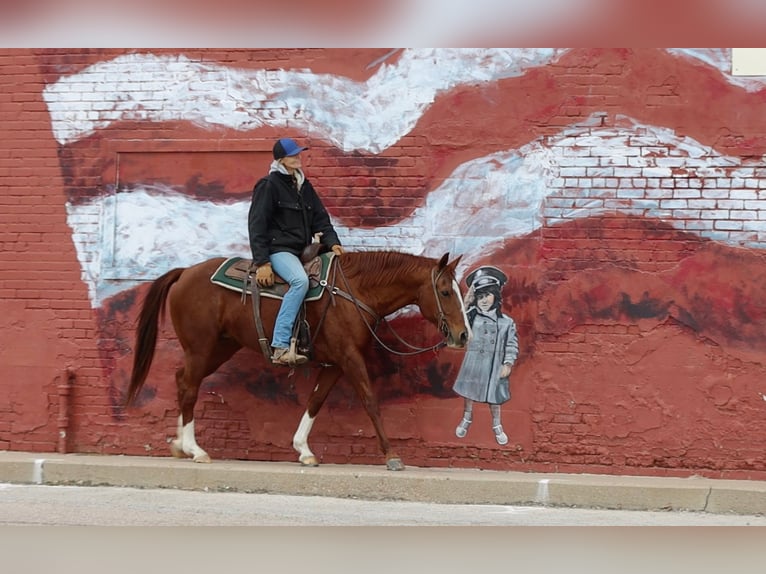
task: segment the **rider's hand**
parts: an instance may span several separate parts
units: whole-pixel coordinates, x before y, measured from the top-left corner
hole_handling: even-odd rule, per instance
[[[337,245],[333,245],[331,249],[335,255],[339,256],[345,253],[345,252],[344,248],[339,244],[335,244]]]
[[[271,287],[274,283],[274,274],[272,268],[271,263],[266,263],[262,265],[257,267],[255,277],[257,284],[262,287]]]

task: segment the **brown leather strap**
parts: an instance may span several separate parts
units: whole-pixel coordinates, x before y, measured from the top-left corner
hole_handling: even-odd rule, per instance
[[[340,261],[337,261],[333,258],[335,265],[333,268],[332,279],[328,287],[332,296],[337,295],[341,296],[354,304],[360,312],[363,310],[370,314],[374,320],[376,326],[382,319],[373,309],[363,302],[357,299],[351,292],[350,286],[341,267]],[[348,292],[341,289],[336,285],[336,272],[339,271]]]
[[[251,286],[251,296],[253,315],[259,337],[258,339],[263,355],[271,363],[271,349],[269,341],[265,335],[265,331],[260,313],[260,288],[256,281],[252,281],[252,272],[256,266],[252,264],[244,281],[243,294],[245,298],[248,284],[249,282]]]

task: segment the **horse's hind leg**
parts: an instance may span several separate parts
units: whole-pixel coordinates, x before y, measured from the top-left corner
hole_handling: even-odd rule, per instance
[[[183,415],[179,415],[177,425],[177,434],[175,439],[171,440],[170,446],[171,456],[178,458],[185,458],[190,457],[183,450]],[[176,380],[178,385],[179,378],[182,377],[183,367],[176,372]]]
[[[176,457],[191,457],[194,462],[207,463],[211,462],[210,456],[196,443],[194,416],[194,410],[198,397],[199,389],[203,378],[212,373],[233,355],[240,347],[239,343],[230,342],[218,345],[212,354],[204,359],[192,355],[187,350],[185,365],[176,371],[177,398],[180,411],[177,430],[177,438],[172,441],[170,446],[171,454]]]
[[[293,447],[299,454],[299,462],[305,466],[318,466],[318,460],[311,450],[308,445],[308,438],[316,416],[321,408],[330,391],[342,373],[339,368],[333,366],[323,369],[318,375],[316,385],[310,396],[307,404],[307,408],[293,437]]]
[[[171,455],[177,458],[193,458],[194,462],[208,463],[212,461],[209,456],[196,442],[193,419],[189,424],[183,425],[183,415],[179,415],[178,419],[177,434],[177,438],[172,440],[170,444]]]
[[[172,441],[170,445],[171,455],[180,458],[192,458],[194,462],[207,463],[211,462],[210,456],[196,443],[194,416],[194,410],[202,377],[194,377],[188,374],[194,370],[188,368],[188,361],[186,366],[178,369],[176,373],[176,380],[178,391],[177,401],[181,412],[178,418],[177,433],[177,438]]]

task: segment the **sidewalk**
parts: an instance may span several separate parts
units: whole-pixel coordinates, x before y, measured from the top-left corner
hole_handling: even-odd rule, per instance
[[[322,496],[376,500],[395,500],[458,504],[536,505],[639,510],[678,510],[742,514],[766,514],[766,482],[697,478],[668,478],[579,474],[547,474],[477,470],[409,467],[401,472],[387,471],[384,466],[332,465],[304,468],[295,462],[215,461],[211,464],[199,464],[169,457],[117,456],[0,451],[0,483],[98,485],[146,488],[168,488]]]

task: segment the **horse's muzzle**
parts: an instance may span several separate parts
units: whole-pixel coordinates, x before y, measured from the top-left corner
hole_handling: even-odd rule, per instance
[[[468,341],[468,335],[466,331],[462,331],[456,338],[450,334],[447,338],[447,346],[451,348],[461,349],[465,347]]]

